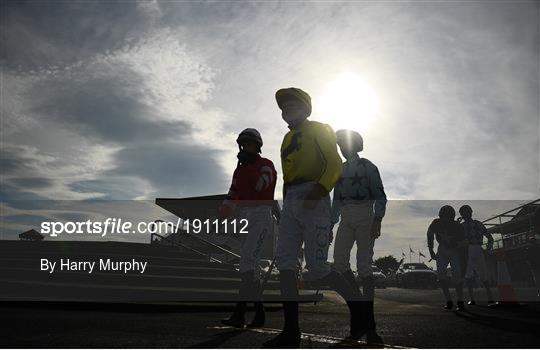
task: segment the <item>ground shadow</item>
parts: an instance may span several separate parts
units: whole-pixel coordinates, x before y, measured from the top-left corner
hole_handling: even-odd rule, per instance
[[[219,333],[214,336],[210,339],[206,341],[187,347],[188,348],[204,348],[208,349],[211,348],[219,348],[223,343],[232,338],[246,331],[245,329],[237,329],[235,330],[227,331]]]
[[[524,333],[529,335],[540,336],[537,331],[539,326],[538,322],[530,322],[523,320],[505,318],[504,315],[499,316],[480,313],[469,307],[466,311],[460,312],[456,312],[457,316],[467,321],[483,325],[488,327],[516,333]]]

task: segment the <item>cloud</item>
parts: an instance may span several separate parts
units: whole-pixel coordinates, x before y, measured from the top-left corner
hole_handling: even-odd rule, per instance
[[[15,178],[10,180],[12,183],[19,187],[28,188],[42,188],[52,186],[53,182],[52,180],[48,178],[38,177],[23,177],[19,178]]]
[[[58,68],[88,59],[96,54],[118,49],[144,35],[153,25],[159,11],[159,4],[151,2],[114,2],[96,3],[78,0],[67,2],[8,1],[3,6],[1,29],[2,35],[0,61],[6,68],[24,71],[36,71],[47,68]]]
[[[125,175],[134,174],[146,180],[156,188],[156,195],[178,197],[185,197],[199,195],[223,193],[228,189],[229,176],[223,176],[223,171],[217,160],[221,155],[214,150],[207,149],[187,143],[165,142],[144,144],[129,148],[125,148],[116,154],[115,168],[108,171],[105,175]]]
[[[196,180],[204,179],[210,183],[220,183],[223,187],[215,190],[225,191],[223,168],[220,164],[220,123],[227,116],[217,108],[205,107],[201,105],[211,97],[213,71],[188,53],[187,49],[172,32],[166,30],[149,33],[134,44],[103,54],[97,54],[85,61],[53,70],[43,69],[36,72],[16,73],[8,70],[8,81],[14,85],[13,100],[6,108],[7,131],[2,161],[8,169],[10,184],[19,186],[21,192],[28,191],[53,199],[116,198],[151,198],[160,193],[169,193],[174,189],[187,188],[192,194],[198,188],[214,189],[207,186],[193,186],[189,184],[190,179],[182,174],[188,174]],[[30,187],[15,178],[41,177],[50,186]],[[185,169],[197,169],[191,173]],[[38,126],[39,134],[33,131]],[[22,114],[25,121],[19,121]]]
[[[331,4],[327,3],[258,3],[233,11],[226,5],[163,3],[165,15],[162,22],[183,32],[192,29],[187,41],[217,67],[227,67],[219,71],[213,100],[235,119],[226,127],[231,130],[235,124],[258,127],[269,140],[264,151],[273,160],[279,160],[279,143],[286,130],[272,96],[277,88],[293,85],[302,87],[313,96],[314,119],[332,120],[333,116],[320,116],[317,106],[327,82],[344,71],[357,72],[369,82],[381,100],[381,110],[377,120],[364,136],[367,143],[365,154],[380,167],[390,198],[428,199],[489,198],[493,199],[532,198],[539,195],[540,180],[538,103],[538,39],[536,5],[524,2],[519,4],[472,2],[463,7],[451,3],[421,4],[410,3],[388,4],[364,3]],[[488,177],[490,186],[484,185]]]
[[[68,184],[73,181],[91,176],[100,165],[106,163],[109,151],[99,145],[90,145],[84,149],[92,154],[81,153],[77,148],[80,144],[70,146],[63,152],[51,152],[24,144],[16,145],[6,142],[2,148],[1,158],[3,163],[7,163],[10,167],[2,176],[2,196],[7,200],[21,200],[33,198],[38,199],[85,199],[93,196],[83,195],[69,190]],[[39,179],[40,186],[34,186],[28,181],[23,179]]]
[[[383,226],[383,235],[376,245],[376,254],[401,254],[401,247],[425,248],[425,230],[442,203],[456,198],[456,207],[468,199],[530,199],[540,195],[539,78],[538,3],[530,2],[413,3],[310,3],[126,2],[11,2],[3,8],[0,60],[3,85],[9,87],[2,90],[2,199],[128,199],[225,193],[236,163],[236,134],[248,126],[260,129],[264,140],[263,155],[273,160],[281,174],[279,148],[283,135],[288,131],[272,96],[279,87],[298,86],[312,94],[315,119],[332,121],[335,115],[322,116],[318,107],[326,84],[343,71],[353,71],[365,78],[380,100],[379,116],[364,133],[365,156],[379,167],[389,198],[437,201],[390,203]],[[514,206],[515,202],[493,201],[474,205],[477,216],[483,219]],[[12,209],[23,210],[31,206],[12,203]],[[363,127],[361,118],[355,119],[351,127]],[[282,183],[280,179],[275,195],[280,198]]]
[[[154,20],[161,18],[163,15],[163,13],[160,6],[158,1],[156,0],[143,0],[141,1],[137,1],[137,9],[143,14],[148,17],[149,17]]]
[[[143,179],[138,177],[129,176],[133,174],[128,174],[125,176],[102,176],[96,179],[71,182],[68,186],[71,191],[91,195],[102,200],[112,200],[122,198],[143,198],[147,196],[149,192],[153,190],[153,186]]]
[[[129,90],[127,96],[137,103],[115,96],[121,110],[142,112],[144,122],[157,120],[178,123],[177,129],[191,128],[189,137],[201,146],[210,144],[223,151],[234,144],[234,134],[247,126],[259,128],[265,139],[265,154],[278,163],[280,137],[287,131],[273,100],[273,92],[279,87],[299,84],[313,94],[316,120],[320,86],[342,69],[358,70],[373,86],[381,98],[383,107],[379,120],[366,135],[366,155],[379,165],[390,197],[418,199],[459,198],[529,198],[538,194],[538,107],[535,101],[538,84],[534,73],[538,56],[536,31],[523,30],[524,25],[534,29],[537,21],[526,6],[472,4],[463,9],[445,4],[422,6],[411,4],[351,4],[336,6],[329,4],[252,4],[241,8],[227,4],[144,3],[140,6],[157,7],[162,13],[143,38],[108,54],[101,52],[86,64],[85,72],[102,72],[103,77],[88,85],[88,91],[95,91],[109,84],[109,76],[124,86],[144,86],[138,90]],[[110,137],[129,138],[134,127],[115,134],[108,119],[84,125],[85,113],[76,113],[82,115],[77,125]],[[227,173],[231,173],[235,161],[232,150],[219,162]],[[188,51],[212,66],[196,70],[197,60],[184,56]],[[139,120],[119,117],[118,124],[132,122],[135,127]],[[186,89],[190,84],[179,84],[177,76],[201,88]],[[87,97],[89,106],[100,102],[103,98]],[[482,186],[485,177],[490,177],[491,187]],[[149,135],[160,134],[162,129],[156,126],[155,134],[150,127]],[[151,26],[146,21],[138,27]],[[174,128],[167,125],[165,134]],[[380,18],[388,19],[383,26]]]
[[[28,99],[35,101],[31,112],[41,116],[45,116],[60,127],[69,128],[86,138],[93,138],[104,143],[121,144],[142,142],[159,138],[170,138],[174,136],[190,134],[190,127],[187,123],[180,120],[164,120],[156,123],[155,110],[141,102],[142,96],[134,92],[124,91],[131,87],[144,84],[143,78],[134,72],[125,72],[114,70],[115,75],[108,74],[107,70],[96,70],[103,76],[97,77],[90,75],[91,70],[86,73],[91,77],[80,81],[76,80],[67,87],[65,83],[66,77],[48,79],[41,84],[36,84],[28,94]],[[117,79],[122,76],[129,77],[121,80]]]

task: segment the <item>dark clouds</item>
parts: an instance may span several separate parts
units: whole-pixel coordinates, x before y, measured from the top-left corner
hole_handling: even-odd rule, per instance
[[[34,200],[43,200],[48,198],[33,191],[53,186],[54,182],[50,177],[40,171],[40,163],[27,148],[18,146],[11,146],[3,144],[1,149],[0,162],[2,174],[2,180],[0,188],[0,200],[4,201],[19,200],[23,201]]]
[[[144,190],[140,186],[142,182],[128,174],[127,176],[108,176],[104,175],[97,179],[77,181],[71,183],[67,186],[71,191],[84,194],[98,194],[99,198],[103,200],[111,200],[125,198],[137,198],[146,194]]]
[[[48,178],[38,177],[22,177],[18,178],[12,179],[9,181],[19,187],[28,188],[42,188],[46,187],[51,186],[53,182],[52,180]]]
[[[2,153],[2,158],[0,158],[0,168],[2,169],[2,173],[5,174],[12,174],[22,170],[25,169],[25,165],[23,161],[22,160],[17,158],[13,155],[8,154],[3,148]]]
[[[39,227],[41,223],[41,222],[50,220],[50,217],[41,216],[37,215],[19,214],[17,215],[13,215],[3,216],[3,220],[7,222],[13,222],[18,223],[23,225],[27,225],[33,227]]]
[[[219,125],[212,121],[222,118],[219,110],[201,106],[211,95],[213,72],[201,58],[191,53],[177,35],[167,30],[160,31],[154,20],[162,15],[158,6],[151,2],[109,2],[100,4],[88,2],[43,2],[11,3],[6,4],[3,36],[9,38],[2,43],[1,68],[12,88],[2,106],[6,127],[1,159],[6,186],[2,188],[2,197],[9,200],[34,198],[71,199],[101,198],[114,199],[153,198],[158,195],[182,196],[225,191],[229,176],[225,175],[215,145],[205,143],[196,135],[206,135],[211,139],[214,132],[219,131]],[[213,126],[209,133],[202,127],[205,123]]]
[[[116,154],[115,168],[106,173],[113,175],[125,175],[134,174],[149,181],[157,189],[160,196],[187,196],[222,193],[226,193],[231,174],[225,174],[221,166],[213,159],[218,159],[222,154],[211,149],[191,145],[187,143],[165,142],[158,142],[151,144],[142,144],[135,147],[123,149]]]
[[[30,209],[43,209],[48,206],[45,204],[40,204],[40,201],[48,199],[33,192],[30,192],[28,187],[20,186],[16,186],[8,184],[7,181],[3,181],[1,186],[0,193],[0,201],[6,202],[10,202],[10,206],[16,206],[21,208]]]
[[[25,1],[13,0],[3,2],[2,9],[2,48],[0,56],[0,61],[9,68],[25,70],[37,69],[41,67],[67,65],[87,58],[99,53],[120,48],[125,45],[125,40],[134,40],[145,32],[150,24],[148,15],[138,7],[137,2],[113,1],[100,2],[78,1]]]
[[[150,140],[187,137],[191,132],[189,124],[181,120],[165,120],[157,121],[156,110],[142,102],[143,98],[140,91],[126,91],[129,87],[145,85],[144,77],[139,76],[136,72],[124,71],[113,75],[95,77],[91,76],[81,81],[77,80],[66,83],[65,76],[46,80],[35,84],[29,92],[27,97],[32,102],[32,112],[42,116],[51,122],[56,122],[61,126],[74,129],[83,136],[96,138],[100,141],[120,144],[146,142]]]
[[[230,180],[229,176],[224,174],[222,167],[215,159],[220,157],[220,152],[184,143],[164,141],[144,144],[127,147],[115,153],[114,160],[115,167],[104,172],[99,179],[80,181],[69,184],[72,191],[83,193],[103,193],[101,199],[137,198],[146,194],[137,187],[142,183],[148,183],[154,190],[151,194],[156,197],[186,197],[199,195],[225,193]]]

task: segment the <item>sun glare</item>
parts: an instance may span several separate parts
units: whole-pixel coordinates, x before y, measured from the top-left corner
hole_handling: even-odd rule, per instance
[[[378,114],[379,102],[375,93],[368,83],[358,75],[353,73],[346,73],[329,82],[324,88],[319,98],[318,115],[317,119],[331,125],[334,130],[346,128],[355,130],[361,132],[365,132]]]

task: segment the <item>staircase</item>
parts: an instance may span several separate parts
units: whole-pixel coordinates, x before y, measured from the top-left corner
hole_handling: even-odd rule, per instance
[[[0,241],[0,300],[5,301],[23,300],[28,301],[127,302],[159,303],[180,302],[233,302],[237,300],[237,295],[240,284],[240,277],[233,264],[220,262],[184,247],[122,242],[68,241]],[[114,261],[147,261],[146,271],[142,274],[138,271],[99,271],[99,259],[110,259]],[[74,261],[96,261],[92,274],[87,271],[60,271],[59,265],[62,258]],[[276,302],[280,300],[278,281],[268,280],[262,297],[265,302]],[[301,301],[310,302],[321,300],[323,295],[310,290],[301,290]],[[41,271],[41,258],[57,262],[55,272]]]

